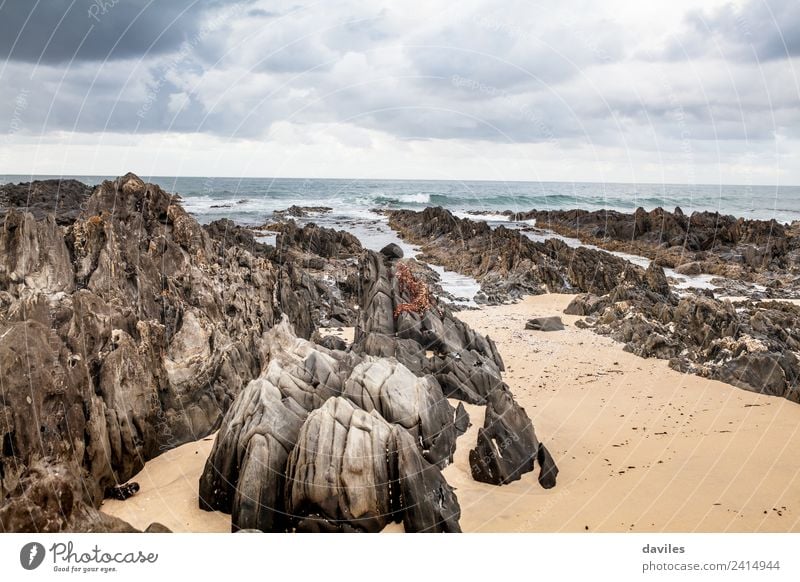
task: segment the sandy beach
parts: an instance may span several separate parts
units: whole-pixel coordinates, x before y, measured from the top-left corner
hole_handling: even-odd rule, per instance
[[[541,295],[514,304],[458,313],[461,320],[495,339],[508,367],[504,377],[561,468],[555,489],[542,490],[532,472],[512,484],[499,487],[475,482],[469,473],[468,454],[483,420],[483,407],[467,405],[473,427],[459,439],[454,463],[445,469],[444,476],[455,487],[462,511],[461,526],[465,532],[618,532],[623,531],[682,532],[717,532],[800,531],[800,450],[792,446],[800,432],[800,406],[784,399],[757,395],[726,384],[676,372],[663,360],[643,359],[623,351],[621,344],[574,326],[577,317],[561,315],[567,330],[556,332],[526,331],[524,321],[533,316],[560,315],[572,295]],[[101,509],[141,528],[156,520],[179,532],[229,532],[229,516],[201,511],[197,506],[197,482],[212,444],[212,437],[169,451],[150,462],[134,479],[142,485],[139,494],[124,502],[107,500]],[[402,530],[402,526],[389,526],[392,531]]]

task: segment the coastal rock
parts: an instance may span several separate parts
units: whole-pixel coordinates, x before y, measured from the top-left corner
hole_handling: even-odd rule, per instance
[[[673,213],[659,207],[649,212],[639,207],[633,214],[607,210],[591,211],[580,210],[532,211],[513,215],[515,220],[535,220],[538,226],[609,251],[618,251],[643,256],[655,261],[661,266],[675,268],[680,274],[694,276],[704,273],[767,286],[776,282],[781,286],[797,289],[792,283],[800,251],[800,230],[794,226],[781,224],[774,220],[769,221],[744,219],[712,212],[695,212],[688,216],[677,207]],[[783,289],[773,291],[776,296],[793,297],[793,292]]]
[[[552,331],[560,331],[565,329],[564,325],[560,317],[556,316],[550,316],[548,317],[538,317],[529,319],[525,326],[525,330],[532,330],[549,332]]]
[[[455,496],[437,468],[423,459],[412,438],[403,428],[387,423],[375,409],[369,413],[353,406],[346,398],[332,398],[321,408],[311,413],[304,424],[288,464],[287,508],[298,531],[355,531],[378,532],[392,521],[403,521],[407,531],[460,531],[458,524],[460,509]]]
[[[625,349],[642,357],[656,357],[670,360],[670,366],[678,370],[720,380],[745,389],[771,395],[782,396],[793,401],[800,401],[797,385],[800,374],[800,362],[795,354],[800,344],[800,334],[796,325],[800,312],[800,307],[781,301],[759,302],[745,301],[735,306],[728,301],[701,294],[687,294],[679,298],[672,294],[667,296],[654,293],[652,281],[636,287],[622,285],[601,299],[578,295],[566,310],[578,315],[591,314],[592,319],[580,323],[625,344]]]
[[[402,426],[420,446],[423,456],[430,462],[443,468],[452,461],[455,448],[456,429],[454,425],[454,410],[444,397],[437,381],[431,375],[419,379],[403,365],[387,359],[365,361],[357,366],[345,383],[344,396],[366,412],[376,410],[389,422]]]
[[[284,210],[278,210],[273,212],[273,218],[277,220],[282,220],[288,217],[305,218],[315,214],[323,214],[331,212],[334,208],[322,206],[303,206],[293,205]]]
[[[51,215],[54,222],[60,225],[68,225],[76,220],[92,191],[90,187],[76,180],[68,179],[39,180],[28,183],[6,184],[0,186],[0,220],[11,210],[24,214],[31,214],[34,220],[42,220]]]
[[[643,277],[643,271],[623,259],[606,252],[584,247],[571,247],[556,239],[550,239],[543,243],[532,240],[522,232],[501,225],[493,229],[486,222],[454,217],[448,210],[440,208],[428,208],[422,211],[398,210],[389,212],[389,224],[407,241],[422,247],[422,259],[476,279],[481,284],[482,302],[499,303],[520,298],[527,294],[589,292],[599,294],[606,294],[624,279]]]
[[[394,243],[390,243],[381,249],[380,252],[382,255],[390,259],[401,259],[404,255],[403,251],[401,247]]]
[[[548,488],[553,486],[558,469],[546,449],[540,454],[540,444],[536,437],[531,421],[525,412],[514,400],[506,385],[489,393],[484,424],[478,431],[477,446],[468,453],[473,478],[478,481],[498,485],[506,484],[521,478],[523,474],[533,470],[535,461],[539,455],[544,462],[541,467],[540,478],[542,485]]]
[[[273,262],[270,249],[251,242],[247,232],[223,222],[203,228],[181,208],[177,197],[130,174],[92,188],[75,188],[74,203],[80,201],[81,211],[58,222],[48,211],[43,216],[6,209],[0,235],[0,373],[4,379],[4,396],[0,410],[0,495],[4,505],[13,503],[25,471],[45,455],[55,464],[78,467],[65,476],[81,480],[82,504],[93,507],[142,468],[144,462],[171,448],[215,431],[237,394],[265,368],[262,337],[284,313],[305,334],[310,334],[322,317],[347,317],[348,307],[299,266]],[[361,245],[323,229],[308,229],[307,234],[324,240],[319,249],[331,255],[335,241],[356,252]],[[14,527],[31,529],[39,526],[14,521]]]
[[[0,510],[0,532],[55,533],[65,531],[76,533],[134,533],[138,531],[126,522],[98,511],[92,506],[84,501],[80,486],[80,480],[76,467],[58,463],[52,464],[42,460],[37,460],[24,470],[12,495],[5,498]]]

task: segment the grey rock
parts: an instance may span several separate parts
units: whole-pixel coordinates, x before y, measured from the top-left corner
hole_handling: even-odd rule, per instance
[[[564,330],[565,328],[561,318],[557,316],[551,316],[547,317],[537,317],[528,320],[525,327],[526,330],[530,330],[543,331],[547,332]]]

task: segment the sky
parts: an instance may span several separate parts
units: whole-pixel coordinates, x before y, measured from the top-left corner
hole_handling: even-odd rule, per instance
[[[479,0],[327,1],[129,0],[0,0],[0,174],[117,175],[132,171],[144,176],[251,176],[487,180],[535,180],[699,184],[800,184],[800,3],[796,0],[685,1]]]

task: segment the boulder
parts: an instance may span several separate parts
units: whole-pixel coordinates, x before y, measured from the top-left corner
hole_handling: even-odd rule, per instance
[[[564,325],[560,317],[556,316],[549,316],[547,317],[537,317],[528,320],[525,326],[525,330],[546,331],[544,332],[556,331],[560,331],[565,329]]]

